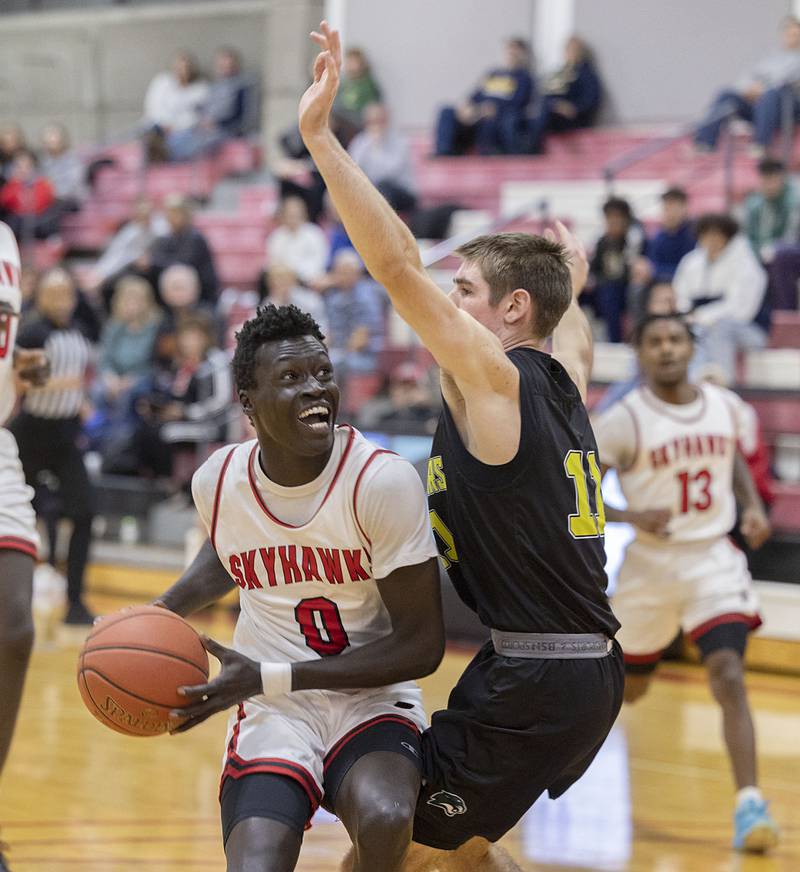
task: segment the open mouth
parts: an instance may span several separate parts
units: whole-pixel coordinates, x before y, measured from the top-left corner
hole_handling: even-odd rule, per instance
[[[332,423],[332,415],[331,410],[328,406],[319,404],[310,407],[302,411],[298,416],[298,420],[313,431],[319,433],[327,432],[330,428]]]

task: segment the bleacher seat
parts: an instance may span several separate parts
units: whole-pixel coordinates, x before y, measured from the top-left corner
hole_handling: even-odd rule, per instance
[[[800,312],[776,310],[772,313],[770,335],[770,347],[775,348],[787,348],[800,349]]]
[[[747,387],[792,390],[800,390],[800,349],[787,348],[748,351],[745,356],[744,363],[744,378]]]

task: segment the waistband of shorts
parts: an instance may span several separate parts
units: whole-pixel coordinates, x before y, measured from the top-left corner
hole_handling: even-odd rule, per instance
[[[495,652],[500,655],[514,658],[529,659],[594,659],[606,657],[612,649],[612,640],[604,634],[544,634],[503,631],[492,629],[491,634]]]

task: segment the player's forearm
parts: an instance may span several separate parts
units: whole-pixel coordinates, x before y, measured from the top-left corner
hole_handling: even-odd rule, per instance
[[[230,576],[224,568],[208,538],[196,557],[177,582],[158,598],[155,602],[180,615],[185,617],[215,602],[224,596],[233,588],[234,584]]]
[[[396,682],[420,678],[430,674],[438,667],[444,652],[444,627],[427,627],[416,625],[412,631],[394,632],[380,639],[358,648],[349,653],[310,661],[292,663],[292,690],[317,689],[346,689],[385,686]]]
[[[630,523],[630,514],[627,510],[616,507],[604,501],[605,518],[607,522],[614,523]]]
[[[433,283],[413,281],[415,275],[425,276],[416,241],[408,228],[328,130],[305,138],[305,142],[324,180],[349,237],[373,278],[385,288],[398,314],[418,332],[433,319],[441,322],[441,318],[453,315],[455,309],[443,293],[437,292]]]
[[[585,315],[579,306],[578,299],[574,297],[567,310],[553,333],[552,348],[553,355],[560,361],[569,365],[583,381],[584,386],[588,386],[591,374],[593,354],[593,339],[590,325]]]
[[[736,501],[741,509],[754,508],[764,511],[764,507],[746,461],[741,452],[737,449],[734,459],[733,476],[733,488]]]

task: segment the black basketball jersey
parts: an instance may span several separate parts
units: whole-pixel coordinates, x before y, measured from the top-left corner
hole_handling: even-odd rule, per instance
[[[508,631],[550,633],[605,633],[612,637],[620,627],[607,601],[603,532],[604,522],[597,448],[586,410],[576,387],[562,366],[550,355],[528,348],[517,348],[507,355],[520,373],[521,438],[517,456],[503,465],[487,465],[474,458],[464,446],[446,403],[434,439],[427,477],[431,521],[443,562],[459,595],[487,627]]]

